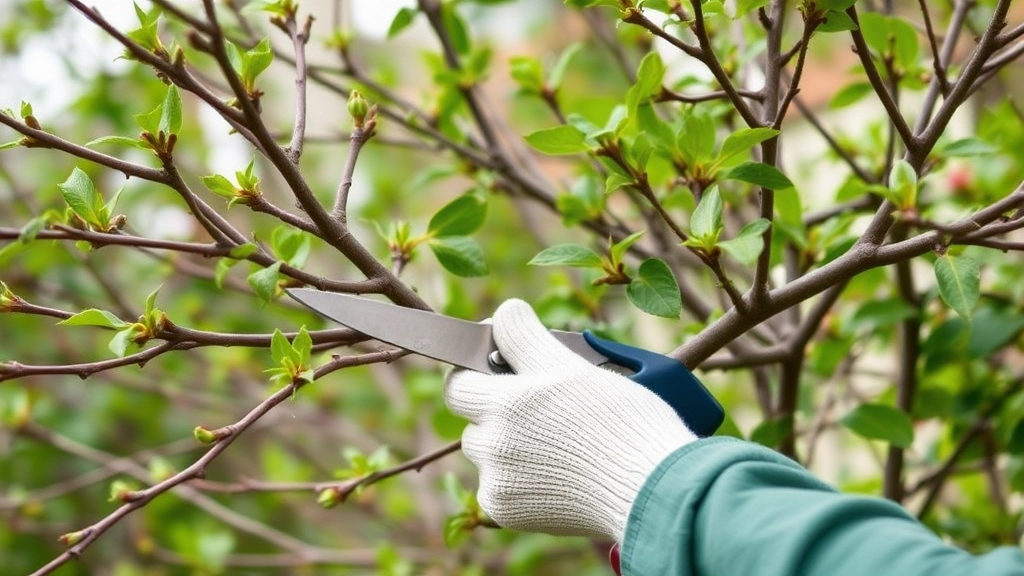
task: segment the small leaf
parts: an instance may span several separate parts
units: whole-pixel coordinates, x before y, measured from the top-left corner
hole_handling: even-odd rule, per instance
[[[303,266],[311,249],[311,237],[305,232],[287,225],[280,225],[273,230],[271,238],[271,244],[278,259],[291,266],[299,268]]]
[[[692,214],[690,224],[691,234],[698,238],[717,238],[723,227],[723,203],[717,187],[712,187],[706,191]]]
[[[242,68],[239,73],[250,89],[253,87],[258,76],[270,66],[273,60],[273,53],[270,47],[268,39],[264,38],[254,47],[246,52],[242,58]]]
[[[103,202],[92,181],[84,171],[76,167],[65,181],[58,185],[66,202],[73,212],[87,223],[100,227],[105,227],[106,222],[101,222],[100,217],[96,209],[97,205],[102,206]]]
[[[272,358],[276,364],[280,364],[288,357],[291,349],[291,346],[286,337],[279,329],[275,329],[271,339],[271,350]]]
[[[244,259],[253,254],[259,251],[259,247],[255,244],[248,241],[247,243],[239,245],[231,249],[229,253],[230,258],[237,259]]]
[[[854,20],[844,12],[840,10],[828,10],[824,16],[824,21],[815,30],[825,33],[841,32],[846,31],[857,30],[858,26]]]
[[[531,133],[525,137],[527,143],[540,152],[551,155],[559,155],[574,154],[588,151],[589,147],[585,142],[586,136],[574,126],[565,125],[546,129]]]
[[[111,135],[98,138],[86,143],[85,147],[92,147],[100,145],[119,145],[142,149],[149,149],[149,145],[137,138],[132,138],[121,136]]]
[[[870,83],[864,82],[857,82],[846,85],[835,94],[829,103],[829,107],[835,109],[843,108],[852,105],[874,91]]]
[[[259,298],[264,302],[268,302],[273,299],[276,293],[279,270],[282,262],[278,261],[268,267],[257,270],[248,276],[247,281]]]
[[[482,251],[479,246],[472,238],[461,236],[450,236],[441,238],[435,238],[429,241],[429,245],[434,254],[445,269],[457,276],[464,277],[475,277],[487,275],[488,271]]]
[[[744,153],[754,146],[772,138],[781,133],[778,129],[760,127],[754,128],[746,128],[738,130],[729,135],[725,140],[717,157],[716,162],[724,162],[738,154]]]
[[[155,136],[159,132],[161,120],[163,116],[163,106],[162,104],[150,112],[133,115],[134,118],[142,130]]]
[[[912,422],[907,414],[891,406],[870,403],[860,405],[841,419],[842,424],[855,433],[866,438],[886,441],[897,447],[906,448],[913,444],[914,434]]]
[[[460,513],[447,518],[444,525],[443,533],[443,537],[445,544],[448,548],[456,548],[471,532],[470,516],[465,513]]]
[[[948,253],[941,255],[935,262],[934,271],[941,298],[963,318],[969,320],[973,309],[979,300],[980,292],[980,267],[978,262],[969,256],[963,255],[955,256]]]
[[[641,263],[637,275],[626,288],[627,297],[636,307],[649,314],[669,318],[678,318],[681,310],[681,298],[678,284],[670,268],[662,259],[650,258]]]
[[[201,176],[202,183],[211,191],[220,196],[227,198],[232,198],[238,194],[236,187],[225,177],[218,174]]]
[[[601,268],[603,259],[594,251],[584,246],[576,244],[559,244],[545,249],[532,258],[527,264],[531,265],[544,266],[561,265],[586,268]]]
[[[613,265],[620,263],[627,250],[642,237],[645,232],[644,230],[631,234],[622,240],[612,245],[609,251],[610,258]]]
[[[176,86],[172,84],[169,87],[166,95],[161,107],[162,111],[158,126],[158,129],[166,134],[176,134],[180,132],[182,121],[182,103],[179,92]]]
[[[146,300],[145,305],[145,314],[147,315],[153,311],[155,307],[156,298],[162,286],[149,294]]]
[[[560,88],[570,61],[580,50],[583,45],[579,42],[575,42],[567,47],[561,54],[556,62],[552,67],[548,80],[548,85],[552,90],[556,90]]]
[[[469,53],[471,44],[470,39],[469,32],[465,22],[457,12],[455,3],[445,2],[441,4],[441,12],[442,22],[444,27],[448,33],[452,46],[459,55],[465,55]]]
[[[457,198],[440,209],[431,219],[428,225],[428,231],[434,236],[466,236],[478,230],[485,220],[487,209],[487,202],[476,194],[466,194]]]
[[[997,153],[998,149],[990,144],[977,138],[964,138],[947,144],[941,147],[937,152],[940,156],[953,157],[968,157],[988,155]]]
[[[538,59],[534,57],[524,56],[514,56],[509,59],[509,68],[510,74],[513,79],[525,93],[539,94],[544,90],[545,86],[542,67]]]
[[[22,141],[21,139],[12,141],[0,144],[0,150],[12,149],[21,145]]]
[[[745,224],[735,238],[718,242],[717,246],[743,264],[752,264],[760,255],[764,247],[763,234],[770,226],[770,222],[765,219],[759,219]]]
[[[626,97],[628,116],[635,116],[639,105],[646,102],[653,96],[660,93],[666,68],[658,52],[651,50],[641,61],[638,67],[636,83],[629,90]]]
[[[97,326],[101,327],[119,329],[129,325],[129,323],[122,320],[112,313],[104,310],[94,309],[88,309],[74,315],[69,318],[58,323],[58,325],[79,326]]]
[[[889,175],[889,198],[898,208],[905,209],[915,207],[918,188],[918,178],[914,169],[906,160],[898,159],[894,163]]]
[[[856,0],[816,0],[815,3],[819,8],[827,10],[845,10],[852,6],[856,3]]]
[[[414,21],[415,16],[418,14],[418,11],[412,8],[406,7],[402,7],[393,19],[387,32],[387,38],[390,39],[397,35]]]
[[[123,357],[127,355],[129,351],[133,346],[137,346],[132,339],[136,332],[136,323],[118,331],[108,344],[108,349],[118,357]]]
[[[783,173],[773,166],[758,162],[746,162],[735,167],[728,171],[723,177],[727,179],[739,180],[763,187],[772,190],[779,190],[788,188],[794,185]]]
[[[312,348],[312,343],[311,336],[303,325],[293,340],[291,347],[297,353],[300,366],[308,366]]]

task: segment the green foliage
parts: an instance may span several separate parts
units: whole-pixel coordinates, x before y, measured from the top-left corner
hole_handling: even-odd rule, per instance
[[[914,437],[913,425],[907,414],[893,407],[879,404],[870,404],[866,403],[860,405],[844,416],[841,421],[843,425],[859,435],[869,439],[883,440],[901,448],[909,447],[913,441]]]
[[[650,314],[668,318],[678,318],[681,310],[681,299],[678,285],[670,268],[662,259],[651,258],[642,262],[638,268],[637,275],[629,284],[626,289],[626,294],[630,301],[638,308]]]
[[[314,371],[310,364],[311,360],[312,340],[304,325],[290,342],[280,330],[274,330],[271,341],[271,356],[276,365],[272,368],[265,370],[270,376],[272,382],[278,385],[285,385],[295,383],[309,383],[314,381]]]
[[[216,5],[217,25],[178,2],[136,10],[120,42],[62,2],[12,0],[0,19],[0,49],[9,65],[0,118],[0,334],[6,335],[0,364],[0,502],[5,573],[31,573],[75,543],[86,544],[74,572],[223,574],[310,546],[316,557],[357,558],[357,565],[317,565],[324,574],[604,575],[605,561],[588,542],[494,530],[474,498],[476,470],[457,456],[438,466],[430,455],[459,437],[467,423],[444,407],[443,368],[426,359],[406,357],[279,297],[289,287],[356,293],[478,321],[508,297],[526,298],[551,328],[583,330],[673,354],[695,368],[733,417],[720,432],[775,448],[818,471],[839,471],[841,489],[896,497],[946,539],[975,551],[1018,539],[1021,516],[1000,506],[1024,493],[1024,398],[1014,364],[1024,345],[1024,286],[1019,282],[1023,121],[1016,91],[990,89],[992,78],[1012,88],[1019,70],[985,53],[984,42],[936,63],[919,5],[881,14],[873,4],[843,0],[786,3],[781,20],[762,18],[766,0],[702,1],[703,28],[686,1],[571,0],[531,11],[497,0],[456,0],[404,6],[372,36],[357,16],[338,27],[291,0]],[[160,482],[194,476],[200,456],[205,479],[176,494],[158,493],[126,517],[133,537],[122,542],[108,532],[93,544],[83,529]],[[965,23],[929,3],[939,52],[947,37],[984,38],[992,3],[962,3]],[[18,75],[39,45],[55,54],[46,86]],[[565,22],[593,23],[568,34]]]
[[[980,267],[978,262],[969,256],[965,255],[956,256],[947,252],[935,260],[934,271],[940,294],[944,302],[953,309],[962,317],[968,320],[971,316],[971,312],[978,302],[980,295]]]

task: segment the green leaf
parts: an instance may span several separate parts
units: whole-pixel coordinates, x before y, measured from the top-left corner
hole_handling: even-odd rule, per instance
[[[285,359],[289,357],[291,349],[291,346],[286,337],[280,329],[275,329],[271,339],[271,355],[275,363],[282,364]]]
[[[794,185],[783,173],[773,166],[758,162],[746,162],[733,168],[726,173],[723,178],[743,181],[752,184],[771,190],[779,190],[788,188]]]
[[[885,405],[868,403],[860,405],[852,411],[842,417],[841,423],[856,434],[866,438],[886,441],[897,447],[906,448],[912,444],[914,437],[913,425],[909,415],[893,407]]]
[[[471,532],[469,515],[465,513],[460,513],[447,518],[444,525],[443,533],[443,537],[445,544],[448,548],[456,548]]]
[[[703,239],[717,239],[723,227],[723,203],[717,187],[712,187],[706,191],[695,209],[690,220],[690,227],[691,235]]]
[[[854,5],[857,0],[815,0],[816,7],[826,10],[845,10]]]
[[[306,366],[309,364],[312,347],[312,341],[310,335],[303,324],[300,328],[291,345],[292,349],[296,352],[300,366]]]
[[[162,111],[158,126],[158,129],[166,134],[177,134],[180,130],[182,122],[182,103],[179,92],[176,86],[172,84],[169,87],[166,95],[161,107]]]
[[[645,312],[652,315],[669,318],[678,318],[681,310],[681,298],[678,284],[670,268],[662,259],[650,258],[641,263],[637,275],[626,288],[626,294],[628,298],[636,307]]]
[[[201,180],[205,187],[219,196],[227,198],[234,198],[237,194],[237,188],[225,177],[218,174],[202,176]]]
[[[108,349],[118,357],[125,357],[133,347],[139,346],[133,342],[132,339],[136,332],[136,325],[133,324],[118,331],[108,343]]]
[[[406,7],[402,7],[393,19],[387,32],[387,38],[390,39],[396,36],[413,22],[418,12],[416,9]]]
[[[676,137],[676,146],[686,163],[692,165],[700,165],[712,157],[715,145],[716,123],[709,113],[705,112],[701,109],[695,109],[684,117]]]
[[[273,299],[276,293],[279,272],[282,262],[278,261],[268,267],[260,269],[250,274],[247,279],[250,286],[263,302],[268,302]]]
[[[661,92],[663,79],[666,69],[658,51],[650,51],[641,61],[638,67],[636,83],[628,90],[626,98],[626,105],[629,117],[634,117],[640,104],[647,101],[653,96]]]
[[[237,246],[234,246],[229,253],[230,258],[237,259],[244,259],[253,254],[259,251],[259,247],[255,243],[248,242]]]
[[[717,246],[743,264],[751,264],[757,260],[764,248],[763,234],[771,225],[767,219],[759,219],[745,224],[735,238],[718,242]]]
[[[996,309],[986,305],[973,313],[970,325],[967,353],[970,358],[986,358],[1016,339],[1024,328],[1024,315],[1012,308]]]
[[[21,145],[22,141],[21,139],[17,140],[0,144],[0,150],[12,149]]]
[[[543,250],[531,259],[528,263],[530,265],[543,266],[562,265],[574,267],[593,268],[600,268],[602,264],[602,258],[592,250],[583,245],[571,244],[561,244],[549,247]]]
[[[143,113],[134,115],[134,118],[143,131],[155,135],[159,132],[161,120],[163,116],[163,106],[162,104],[153,110],[147,113]]]
[[[750,436],[750,441],[771,448],[776,448],[788,436],[792,433],[793,418],[789,416],[776,419],[768,419],[763,421],[755,427]]]
[[[561,86],[564,79],[565,73],[572,58],[581,50],[582,46],[581,42],[575,42],[567,47],[561,54],[556,62],[552,67],[548,80],[549,87],[553,90],[558,90]]]
[[[780,131],[772,128],[760,127],[754,128],[746,128],[738,130],[729,135],[725,140],[717,157],[715,162],[722,163],[737,155],[745,152],[754,146],[774,137],[781,133]]]
[[[271,244],[278,259],[294,267],[302,267],[305,263],[311,248],[311,237],[305,232],[287,225],[281,225],[274,229],[271,236]]]
[[[916,172],[913,168],[906,160],[898,159],[894,163],[889,175],[889,198],[898,208],[907,209],[915,207],[918,189],[918,180]]]
[[[558,126],[558,127],[540,130],[527,135],[525,139],[530,146],[543,153],[550,155],[559,155],[574,154],[589,151],[589,146],[585,143],[586,135],[574,126],[568,125]]]
[[[528,93],[539,94],[544,90],[545,85],[542,66],[537,58],[526,56],[514,56],[509,59],[509,66],[510,74],[513,79],[519,85],[521,89]]]
[[[428,232],[434,236],[465,236],[475,232],[483,225],[487,211],[487,202],[478,195],[473,193],[460,196],[440,209],[431,219],[428,225]]]
[[[452,46],[457,53],[464,56],[469,53],[471,45],[469,31],[465,22],[457,12],[455,4],[451,2],[445,2],[441,4],[441,14],[443,26],[448,33]]]
[[[79,326],[98,326],[108,328],[120,329],[130,324],[122,320],[112,313],[104,310],[94,309],[88,309],[74,315],[69,318],[58,323],[58,325]]]
[[[627,250],[641,238],[645,232],[644,230],[631,234],[622,240],[612,245],[609,251],[610,258],[613,265],[618,265],[621,261]]]
[[[269,40],[265,38],[255,46],[246,52],[242,57],[242,64],[239,74],[246,84],[247,88],[252,89],[258,76],[270,66],[273,60],[273,53],[269,44]]]
[[[849,31],[858,29],[856,22],[844,12],[840,10],[828,10],[824,16],[824,20],[816,29],[816,31],[826,33]]]
[[[137,138],[132,138],[121,136],[111,135],[98,138],[88,142],[84,145],[87,147],[92,147],[100,145],[118,145],[142,149],[148,149],[149,147],[147,143]]]
[[[906,319],[916,317],[919,313],[918,309],[899,297],[891,297],[880,299],[872,299],[860,304],[850,320],[849,325],[850,330],[857,330],[863,328],[870,330],[891,326]]]
[[[938,286],[940,295],[943,301],[965,319],[970,320],[972,310],[978,302],[980,294],[980,267],[978,262],[969,256],[965,255],[954,256],[947,252],[935,260],[934,271]]]
[[[968,157],[988,155],[997,153],[998,149],[990,144],[977,138],[964,138],[947,144],[941,147],[937,152],[938,155],[948,157]]]
[[[159,287],[148,295],[145,304],[144,313],[147,315],[154,311],[156,298],[162,286]]]
[[[864,82],[856,82],[845,86],[834,95],[829,103],[829,107],[835,109],[843,108],[852,105],[874,91],[870,83]]]
[[[79,216],[83,221],[98,227],[105,228],[107,223],[102,221],[99,213],[103,208],[103,201],[96,189],[91,179],[85,172],[76,167],[65,181],[58,185],[66,202],[73,212]]]
[[[486,275],[488,271],[482,251],[477,243],[471,238],[460,236],[449,236],[430,240],[429,245],[434,254],[443,267],[451,273],[461,277],[477,277]]]

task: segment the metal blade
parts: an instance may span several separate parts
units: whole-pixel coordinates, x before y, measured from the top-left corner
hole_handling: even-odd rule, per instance
[[[393,304],[367,298],[303,288],[285,290],[291,297],[320,314],[368,336],[418,354],[458,366],[486,373],[497,373],[504,370],[489,363],[488,356],[496,350],[491,333],[492,325],[467,321],[430,312],[397,306]],[[553,335],[566,346],[592,363],[602,365],[608,359],[591,348],[579,332],[552,331]]]

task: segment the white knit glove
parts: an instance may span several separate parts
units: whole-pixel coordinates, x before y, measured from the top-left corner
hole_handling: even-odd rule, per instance
[[[500,306],[493,316],[493,337],[501,354],[516,374],[490,375],[464,370],[453,371],[446,384],[446,400],[452,411],[471,420],[463,434],[463,452],[480,470],[478,500],[485,513],[505,528],[563,535],[602,536],[621,540],[631,505],[647,476],[672,451],[697,439],[668,405],[652,392],[622,376],[590,364],[557,341],[540,322],[529,305],[519,300],[508,300]]]

